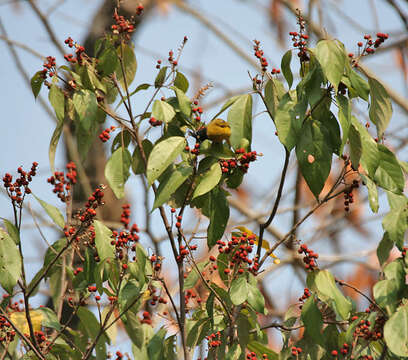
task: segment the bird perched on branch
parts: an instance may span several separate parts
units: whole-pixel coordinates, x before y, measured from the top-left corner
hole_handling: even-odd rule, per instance
[[[191,134],[196,138],[199,143],[207,139],[208,139],[215,143],[222,143],[224,139],[231,146],[229,138],[231,134],[231,128],[229,124],[225,121],[219,118],[215,118],[207,126],[199,129],[194,133]]]

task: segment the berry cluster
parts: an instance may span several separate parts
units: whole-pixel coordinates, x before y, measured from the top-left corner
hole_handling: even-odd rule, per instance
[[[131,35],[135,29],[134,24],[134,19],[132,18],[129,20],[125,19],[125,17],[120,15],[118,15],[117,10],[116,8],[113,16],[113,20],[114,18],[116,24],[112,25],[111,28],[113,34],[118,35],[122,34],[124,38],[128,41],[129,40]],[[144,10],[143,9],[142,7],[140,13]]]
[[[122,212],[120,222],[124,225],[125,229],[129,229],[128,228],[130,221],[131,210],[130,209],[130,204],[126,204],[122,205]]]
[[[363,44],[360,40],[357,44],[359,49],[359,56],[369,55],[374,53],[376,48],[378,48],[384,41],[388,39],[389,35],[388,34],[380,32],[376,34],[377,38],[374,42],[371,36],[372,35],[364,35],[365,44]]]
[[[109,127],[111,128],[107,128],[98,136],[101,141],[104,142],[108,141],[110,138],[110,132],[114,131],[117,128],[114,126]]]
[[[200,144],[201,143],[197,142],[194,147],[194,148],[190,150],[190,147],[188,146],[185,147],[185,151],[189,152],[194,155],[198,156],[200,153]]]
[[[53,191],[62,202],[66,202],[70,200],[70,194],[71,186],[76,184],[77,181],[76,176],[77,178],[76,166],[72,161],[66,165],[68,171],[66,175],[64,175],[64,172],[57,172],[59,171],[54,172],[54,175],[47,179],[47,182],[54,186]]]
[[[157,60],[156,69],[160,69],[161,68],[162,60],[158,59],[160,60]]]
[[[221,332],[219,331],[215,332],[217,333],[213,333],[207,336],[206,338],[208,342],[208,346],[211,348],[215,348],[219,347],[222,343],[221,338]]]
[[[68,62],[74,64],[79,63],[77,64],[82,65],[83,61],[85,58],[85,48],[79,44],[75,42],[74,41],[71,37],[66,38],[63,42],[71,48],[75,47],[75,53],[76,57],[75,58],[73,54],[66,54],[64,55],[64,59]]]
[[[200,122],[201,120],[201,115],[203,112],[203,108],[201,106],[197,106],[192,108],[192,113],[193,111],[195,121]],[[199,104],[197,103],[199,102],[195,101],[196,104],[195,105]]]
[[[142,325],[143,323],[146,324],[150,325],[152,324],[151,315],[148,311],[144,311],[142,315],[143,315],[143,319],[141,321]]]
[[[38,163],[33,161],[31,168],[29,172],[24,171],[22,167],[18,167],[17,171],[20,176],[13,182],[13,176],[7,172],[3,178],[3,185],[9,197],[12,201],[13,206],[16,204],[22,206],[25,195],[31,193],[31,189],[29,188],[29,184],[32,180],[32,179],[36,174]]]
[[[344,208],[347,213],[350,209],[350,203],[351,205],[354,201],[353,196],[353,192],[352,194],[353,189],[358,188],[359,186],[358,180],[353,180],[350,189],[344,192]]]
[[[104,205],[104,202],[102,200],[104,196],[103,190],[104,186],[100,186],[100,188],[96,188],[96,189],[85,204],[85,205],[84,209],[79,210],[75,216],[77,218],[83,223],[90,225],[96,215],[96,210],[98,206]]]
[[[37,343],[40,347],[41,348],[45,350],[50,345],[50,341],[47,341],[47,338],[44,332],[42,331],[35,331],[34,334]],[[26,334],[27,337],[30,337],[28,336],[30,335]]]
[[[161,304],[167,304],[167,300],[161,296],[155,295],[153,294],[155,293],[157,289],[156,288],[152,288],[151,290],[152,296],[152,300],[151,298],[150,304],[151,306],[155,306],[157,302]]]
[[[181,262],[186,258],[189,253],[190,255],[190,251],[194,251],[197,250],[197,245],[192,245],[188,248],[184,247],[186,246],[180,245],[179,250],[179,254],[176,259],[178,261],[176,262]],[[176,223],[176,227],[178,225],[179,223]]]
[[[249,163],[257,160],[257,156],[261,156],[264,154],[260,153],[255,152],[257,151],[245,152],[245,148],[240,148],[235,150],[236,155],[236,159],[238,163],[237,167],[245,173],[248,171],[249,167]]]
[[[151,117],[149,120],[150,125],[153,127],[159,126],[162,125],[163,122],[160,120],[155,119],[157,118]]]
[[[194,300],[199,304],[203,303],[202,302],[202,299],[199,297],[197,295],[193,290],[189,289],[185,291],[185,304],[187,305],[190,300]]]
[[[171,49],[168,54],[169,54],[168,59],[169,63],[174,67],[178,65],[178,63],[176,59],[174,57],[174,53]]]
[[[342,347],[340,349],[340,353],[344,355],[347,355],[350,350],[350,345],[346,343],[344,343]]]
[[[248,235],[244,232],[241,233],[236,233],[241,236],[232,236],[230,240],[227,245],[224,241],[220,240],[217,241],[218,249],[219,252],[228,254],[231,253],[230,261],[228,265],[224,270],[224,274],[229,275],[233,270],[233,276],[235,273],[242,274],[247,270],[255,274],[258,270],[259,266],[256,256],[254,259],[249,258],[249,254],[253,252],[254,249],[256,236],[254,235]],[[214,257],[210,257],[210,260],[215,258]]]
[[[376,341],[382,339],[383,335],[383,328],[386,320],[383,315],[378,315],[373,324],[368,320],[361,319],[354,332],[353,335],[354,338],[361,338],[367,341]]]
[[[307,34],[304,34],[306,26],[305,27],[306,23],[304,19],[301,14],[300,10],[298,10],[297,15],[297,23],[299,27],[299,31],[298,32],[294,31],[293,32],[289,32],[289,35],[293,37],[292,38],[293,46],[299,50],[298,52],[298,56],[301,62],[301,63],[309,61],[309,57],[307,53],[307,41],[309,37]]]
[[[0,314],[0,343],[4,342],[9,343],[13,341],[16,334],[10,323],[2,316]]]
[[[161,258],[160,258],[153,254],[150,258],[150,260],[152,264],[155,271],[157,271],[157,272],[161,270]]]
[[[304,288],[304,292],[302,296],[297,300],[300,300],[298,301],[302,303],[307,299],[311,296],[310,290],[308,288]],[[303,305],[302,306],[302,304],[299,307],[301,310]]]
[[[254,53],[255,57],[259,59],[261,68],[262,68],[262,72],[266,72],[267,71],[268,63],[267,59],[264,57],[264,53],[262,49],[260,47],[260,41],[258,40],[254,40],[254,47],[253,45]]]
[[[255,352],[251,352],[247,354],[246,357],[247,360],[256,360],[259,358],[257,357]],[[268,360],[268,358],[267,354],[262,354],[262,360]]]
[[[307,270],[311,271],[318,268],[316,261],[318,257],[318,254],[309,249],[306,244],[303,244],[299,247],[298,252],[300,254],[304,254],[303,261],[306,264],[305,267]]]
[[[53,77],[55,75],[56,71],[56,61],[55,57],[49,56],[47,57],[46,58],[46,63],[45,61],[43,65],[44,69],[40,72],[42,76],[45,80],[48,72],[49,77]]]
[[[120,360],[123,359],[124,356],[121,351],[117,350],[119,351],[116,351],[115,356],[116,354],[116,360]]]
[[[291,349],[291,352],[292,356],[298,357],[298,355],[302,353],[302,348],[293,346]]]

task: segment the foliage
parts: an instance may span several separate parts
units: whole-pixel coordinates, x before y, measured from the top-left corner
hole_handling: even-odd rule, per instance
[[[133,84],[137,76],[137,61],[128,39],[133,24],[115,14],[116,23],[113,33],[100,40],[96,58],[88,57],[83,47],[68,38],[65,43],[75,50],[75,55],[65,55],[71,66],[56,66],[54,58],[48,57],[43,71],[35,73],[31,82],[34,96],[38,96],[42,85],[48,89],[50,102],[59,121],[50,143],[51,167],[63,125],[74,125],[79,153],[84,160],[107,114],[116,122],[116,126],[107,128],[98,137],[105,143],[113,132],[117,132],[105,170],[108,184],[118,198],[124,197],[126,183],[130,177],[140,176],[155,195],[152,211],[160,213],[178,270],[179,300],[170,292],[162,272],[162,258],[156,254],[149,255],[139,242],[139,227],[129,223],[130,206],[123,206],[122,229],[110,228],[97,218],[97,210],[104,205],[104,186],[97,187],[80,210],[72,212],[72,192],[77,183],[76,165],[69,163],[66,173],[56,172],[48,180],[58,197],[66,206],[65,215],[56,207],[36,197],[45,212],[62,232],[62,237],[47,249],[42,267],[31,282],[27,283],[20,235],[24,199],[32,193],[29,185],[36,172],[36,162],[28,173],[19,167],[17,179],[6,173],[3,182],[15,214],[14,223],[4,219],[5,230],[0,229],[0,285],[7,293],[1,305],[0,326],[0,346],[5,358],[18,358],[17,343],[20,339],[25,349],[24,359],[39,358],[105,359],[110,345],[115,342],[118,323],[122,324],[132,344],[134,359],[165,359],[188,358],[202,345],[209,359],[391,359],[408,356],[406,261],[404,235],[408,226],[407,216],[408,202],[403,192],[405,179],[402,164],[381,139],[392,115],[391,101],[384,87],[375,77],[359,73],[358,57],[349,57],[339,40],[321,40],[314,49],[306,46],[308,38],[301,25],[300,33],[291,32],[300,60],[300,80],[296,83],[291,66],[293,50],[285,53],[281,64],[287,88],[275,68],[271,73],[258,41],[254,47],[262,72],[252,77],[253,92],[229,99],[215,116],[226,113],[232,136],[224,143],[201,140],[197,134],[205,126],[199,101],[205,89],[192,99],[187,94],[189,81],[178,69],[178,59],[170,52],[168,66],[161,67],[151,84]],[[386,192],[390,209],[383,219],[384,236],[378,247],[378,257],[383,268],[366,311],[360,311],[341,289],[347,287],[360,292],[318,265],[318,255],[304,244],[299,245],[299,258],[308,272],[306,289],[295,308],[290,308],[284,322],[262,326],[260,319],[267,314],[264,296],[256,284],[266,262],[280,263],[272,253],[281,245],[293,239],[295,229],[320,207],[340,196],[344,196],[346,212],[353,202],[353,191],[361,185],[366,186],[372,211],[378,211],[378,190]],[[275,126],[286,155],[280,186],[271,215],[256,234],[241,226],[226,232],[230,211],[228,190],[239,187],[250,167],[261,155],[252,149],[253,100],[259,96]],[[315,207],[275,244],[263,240],[263,231],[272,221],[278,209],[291,153],[296,156],[302,174],[316,201]],[[190,208],[198,210],[210,220],[207,231],[208,260],[197,262],[194,252],[198,247],[183,232],[183,214]],[[43,280],[49,282],[53,308],[29,309],[29,302]],[[353,102],[358,99],[367,103],[370,119],[376,127],[378,138],[373,139],[369,131],[351,111]],[[279,353],[269,349],[266,329],[272,327],[282,330],[283,345]],[[137,93],[149,89],[154,91],[143,112],[136,115],[133,100]],[[329,189],[323,189],[332,168],[333,156],[344,162],[340,176]],[[166,321],[176,323],[177,335],[168,335],[154,307],[164,307]],[[387,264],[388,254],[394,245],[402,252],[400,257]],[[71,317],[62,321],[61,310],[65,303],[71,307]],[[23,308],[11,300],[20,292],[23,296]],[[117,115],[110,104],[123,108],[127,118]],[[303,336],[290,339],[290,332],[303,328]],[[197,285],[204,287],[204,297],[197,297]],[[385,34],[377,34],[377,39],[386,39]],[[367,42],[365,49],[367,56],[371,45]],[[76,326],[72,321],[75,316],[80,320]],[[185,37],[180,52],[187,41]]]

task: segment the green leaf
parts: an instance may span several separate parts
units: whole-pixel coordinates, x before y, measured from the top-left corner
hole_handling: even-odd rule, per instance
[[[248,297],[249,289],[249,285],[247,282],[246,278],[243,276],[238,276],[238,277],[232,280],[231,284],[230,291],[229,290],[231,300],[234,305],[239,305],[246,301]]]
[[[123,197],[125,193],[125,184],[130,175],[131,156],[129,151],[127,148],[119,147],[112,155],[106,164],[105,169],[105,176],[107,180],[115,195],[118,199]]]
[[[307,300],[302,307],[301,319],[305,326],[306,335],[310,336],[313,340],[315,342],[322,345],[322,334],[321,334],[323,323],[323,318],[321,313],[317,305],[313,296],[310,296]]]
[[[155,101],[153,105],[151,116],[155,118],[157,120],[162,121],[166,123],[170,122],[174,117],[176,114],[172,106],[165,102],[160,100],[155,100]]]
[[[385,189],[398,194],[402,193],[404,189],[405,182],[403,173],[400,165],[393,152],[383,145],[378,143],[379,164],[376,170],[374,177],[375,182],[380,186]]]
[[[200,278],[200,276],[195,266],[194,266],[188,275],[184,282],[184,285],[183,289],[185,290],[190,289],[197,285],[197,283]],[[202,261],[204,262],[197,263],[197,267],[200,272],[207,266],[209,262],[207,261]]]
[[[373,178],[378,166],[380,161],[380,155],[378,149],[377,144],[368,132],[366,128],[352,115],[352,123],[357,131],[359,132],[362,146],[362,152],[360,160],[360,164],[369,175],[372,180]]]
[[[213,116],[212,120],[216,118],[221,114],[235,103],[235,101],[237,101],[240,96],[235,96],[227,100],[221,108],[220,111]]]
[[[377,187],[373,181],[369,178],[361,174],[360,175],[363,180],[363,181],[367,188],[368,192],[368,198],[370,207],[373,212],[377,214],[379,206],[378,201],[378,194]]]
[[[261,292],[256,285],[252,284],[248,284],[248,289],[247,300],[249,305],[256,311],[260,313],[265,314],[265,301],[264,297]]]
[[[320,298],[324,301],[331,301],[335,304],[334,309],[339,316],[343,319],[348,319],[352,306],[351,302],[345,298],[336,285],[333,275],[329,271],[325,270],[320,270],[314,278],[314,283],[317,289]]]
[[[154,84],[155,88],[158,88],[162,86],[163,85],[166,78],[166,75],[168,67],[166,66],[161,68],[157,76],[156,77]]]
[[[207,171],[200,175],[198,182],[193,194],[192,199],[205,194],[213,189],[220,181],[222,176],[222,172],[219,163],[215,161]]]
[[[50,141],[48,154],[49,156],[50,166],[52,174],[53,173],[55,172],[55,158],[56,150],[62,131],[64,122],[61,120],[57,120],[57,124]]]
[[[132,156],[132,170],[136,175],[144,173],[146,167],[144,162],[140,151],[138,146],[136,146]],[[142,146],[146,157],[146,161],[147,161],[153,148],[153,144],[147,139],[142,140]]]
[[[228,113],[228,122],[231,127],[231,135],[230,140],[231,144],[234,149],[241,147],[242,139],[247,139],[249,143],[246,150],[249,150],[251,144],[252,138],[252,99],[251,95],[248,94],[239,96],[236,100],[232,105]]]
[[[174,83],[175,86],[179,89],[186,93],[189,87],[189,83],[187,79],[181,72],[177,71],[176,73],[176,77]]]
[[[325,75],[332,85],[337,89],[338,85],[342,78],[344,72],[345,62],[347,61],[345,52],[343,44],[336,40],[322,40],[317,43],[315,54],[322,68]]]
[[[65,225],[65,220],[59,209],[54,206],[47,203],[39,198],[33,194],[33,195],[43,208],[53,221],[59,228],[63,229]]]
[[[295,110],[296,102],[292,100],[289,94],[286,94],[281,100],[275,113],[275,123],[279,140],[287,149],[289,152],[293,149],[297,142],[298,134],[299,134],[303,119],[297,118]]]
[[[349,129],[350,154],[350,158],[352,165],[353,170],[357,170],[359,166],[359,162],[361,157],[362,151],[362,145],[359,132],[357,130],[354,126],[355,125],[351,125]]]
[[[18,245],[20,242],[20,236],[19,231],[16,226],[6,219],[4,218],[2,218],[5,226],[10,237],[12,238],[16,245]]]
[[[98,255],[101,261],[101,262],[108,258],[113,259],[115,258],[115,246],[111,245],[112,237],[112,231],[101,222],[97,220],[94,221],[95,235],[95,245],[98,252]]]
[[[369,112],[369,116],[371,121],[376,125],[378,138],[381,138],[388,125],[392,115],[392,104],[389,96],[387,92],[383,86],[379,81],[374,78],[368,77],[368,81],[370,88],[370,94],[371,102]]]
[[[251,325],[248,318],[248,314],[244,314],[240,311],[236,320],[238,337],[238,340],[242,350],[245,351],[246,348],[250,338],[250,335]]]
[[[21,257],[18,249],[16,244],[9,234],[0,228],[0,283],[4,290],[6,290],[9,294],[13,294],[13,289],[19,279],[20,279],[22,270],[21,265]]]
[[[290,66],[291,61],[292,57],[292,51],[290,50],[288,50],[284,55],[282,58],[281,65],[282,72],[288,84],[289,89],[291,88],[293,81],[293,75]]]
[[[45,307],[40,307],[35,311],[42,313],[42,317],[43,317],[41,322],[42,326],[49,327],[47,328],[52,328],[58,331],[62,329],[61,325],[58,320],[57,316],[54,311],[49,308]]]
[[[216,187],[210,192],[209,203],[208,202],[210,223],[207,229],[207,243],[209,250],[215,245],[217,240],[221,239],[223,235],[229,219],[230,211],[227,199],[224,191],[220,187]]]
[[[385,324],[384,329],[384,338],[387,345],[389,349],[394,355],[404,357],[408,357],[408,305],[406,304],[400,307],[389,319]]]
[[[337,102],[339,107],[338,114],[338,118],[341,125],[342,131],[342,140],[340,148],[340,153],[344,152],[343,151],[344,146],[346,143],[349,137],[349,130],[351,122],[351,106],[350,102],[345,96],[338,94],[337,97]]]
[[[164,340],[166,333],[166,331],[163,327],[156,331],[154,335],[149,342],[147,346],[148,356],[149,354],[149,360],[159,360],[163,359],[162,354],[164,351],[163,344],[164,346]]]
[[[174,170],[170,173],[161,181],[156,193],[152,211],[160,206],[169,200],[171,196],[193,173],[193,167],[180,164],[180,166],[176,166]]]
[[[65,108],[65,97],[62,91],[57,85],[53,84],[52,83],[49,92],[49,100],[51,104],[54,109],[56,116],[59,121],[63,121],[64,120]]]
[[[390,253],[390,252],[394,246],[394,244],[389,237],[388,233],[386,232],[385,232],[382,239],[379,244],[377,250],[377,257],[381,266],[388,260]]]
[[[279,103],[285,94],[286,92],[283,85],[279,80],[272,78],[266,83],[264,91],[265,103],[266,106],[268,110],[274,119],[275,117],[276,110],[279,104]]]
[[[175,92],[179,106],[181,112],[188,117],[190,117],[192,112],[191,105],[191,100],[187,97],[183,91],[178,88],[172,85],[171,90],[172,88]]]
[[[42,71],[37,71],[33,76],[31,79],[30,84],[31,82],[31,88],[35,99],[37,98],[40,91],[43,83],[45,80],[44,75]]]
[[[383,228],[387,233],[390,240],[397,245],[399,249],[402,249],[404,245],[404,236],[406,231],[408,227],[408,200],[405,198],[405,204],[400,207],[396,208],[392,208],[384,217],[382,223]]]
[[[158,143],[156,143],[149,157],[148,161],[146,174],[149,187],[153,183],[180,154],[184,150],[185,144],[185,138],[183,137],[174,136],[166,139]]]
[[[330,172],[333,150],[330,144],[327,140],[330,136],[330,134],[326,127],[320,122],[309,118],[304,123],[301,130],[302,136],[300,136],[296,147],[296,153],[299,163],[301,171],[310,189],[317,199],[322,190],[326,180]]]
[[[97,121],[97,115],[98,108],[96,96],[94,92],[90,90],[81,90],[75,92],[73,96],[73,104],[81,125],[85,131],[89,131],[94,122]]]
[[[102,53],[98,58],[97,69],[98,71],[102,72],[103,77],[104,76],[108,76],[112,74],[114,72],[118,65],[118,55],[116,51],[113,47],[108,45],[108,46]]]
[[[118,46],[117,51],[118,57],[122,60],[118,62],[116,69],[116,75],[123,89],[126,89],[125,83],[125,79],[128,88],[134,79],[136,72],[137,68],[137,64],[135,55],[133,50],[130,46],[123,42]],[[124,69],[122,69],[122,64],[123,66]]]
[[[367,82],[363,79],[353,70],[351,70],[348,76],[350,80],[352,88],[353,88],[359,97],[366,101],[368,101],[369,94],[370,92],[370,88]]]

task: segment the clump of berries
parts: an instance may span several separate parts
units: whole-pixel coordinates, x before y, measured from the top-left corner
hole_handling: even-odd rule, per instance
[[[227,244],[221,240],[217,240],[218,250],[221,253],[232,254],[229,261],[228,265],[224,270],[224,274],[228,275],[243,274],[247,270],[255,274],[256,274],[259,268],[259,264],[256,255],[252,260],[249,255],[253,252],[256,238],[255,234],[249,235],[244,232],[240,233],[236,233],[240,236],[233,235],[230,240]],[[215,261],[215,257],[210,257],[210,261]]]
[[[208,341],[208,345],[210,349],[219,347],[222,343],[221,338],[221,332],[219,331],[216,332],[211,334],[206,337],[207,341]]]
[[[203,112],[203,108],[200,106],[196,106],[192,108],[192,110],[194,117],[195,121],[200,122],[201,120],[201,116]],[[198,102],[197,103],[198,105]]]
[[[4,317],[0,315],[0,343],[11,343],[14,339],[16,334],[10,323]]]
[[[264,53],[262,49],[260,47],[260,41],[258,40],[254,40],[254,47],[253,45],[254,53],[255,57],[259,59],[260,65],[263,73],[267,71],[268,63],[267,59],[264,57]]]
[[[149,124],[153,127],[161,126],[163,122],[160,120],[155,119],[157,118],[151,117],[149,120]]]
[[[148,311],[144,311],[142,315],[143,317],[143,319],[141,319],[141,323],[144,324],[152,325],[150,324],[152,324],[151,315]]]
[[[302,348],[294,346],[291,348],[291,352],[292,356],[297,357],[302,353]]]
[[[297,23],[299,27],[299,31],[298,32],[294,31],[288,33],[292,38],[293,46],[298,49],[298,56],[301,62],[301,63],[309,61],[309,57],[307,53],[307,41],[309,38],[309,36],[303,32],[305,32],[305,21],[301,14],[300,10],[297,10]]]
[[[83,46],[77,43],[70,37],[68,37],[68,38],[64,40],[64,42],[67,46],[71,48],[75,48],[75,58],[73,54],[66,54],[64,55],[64,59],[68,62],[74,64],[79,63],[77,64],[82,65],[85,58],[86,58],[85,49]]]
[[[26,172],[20,165],[17,170],[19,176],[13,183],[13,176],[7,172],[3,178],[3,185],[9,198],[11,199],[13,206],[15,205],[22,206],[24,199],[26,194],[30,194],[31,192],[29,185],[33,178],[36,174],[38,163],[33,161],[30,171]]]
[[[41,77],[42,75],[43,79],[46,79],[48,73],[49,77],[53,77],[56,73],[56,61],[55,57],[49,56],[48,57],[47,55],[46,60],[43,65],[44,69],[41,72]]]
[[[202,302],[202,299],[199,297],[198,296],[192,289],[187,289],[185,293],[185,303],[187,306],[190,300],[192,301],[194,300],[199,304],[203,303]]]
[[[162,264],[161,258],[153,254],[154,255],[150,256],[150,260],[152,264],[153,268],[156,272],[159,272],[161,270]]]
[[[350,203],[351,205],[354,201],[353,197],[353,193],[352,193],[354,189],[359,187],[359,185],[358,180],[353,180],[353,181],[350,187],[347,191],[344,192],[344,208],[347,213],[350,209]]]
[[[71,190],[71,186],[76,184],[77,178],[76,166],[72,161],[66,165],[67,171],[66,175],[64,172],[57,172],[59,171],[54,172],[54,175],[47,179],[47,182],[54,186],[53,191],[62,202],[66,202],[70,200],[71,196],[70,194]]]
[[[118,35],[122,35],[127,41],[130,40],[131,34],[134,32],[135,28],[134,24],[135,22],[133,16],[129,19],[125,19],[125,17],[117,13],[117,9],[116,8],[114,13],[113,18],[115,22],[111,27],[113,34]],[[139,15],[143,12],[143,6],[139,5],[136,12],[138,16]]]
[[[309,249],[306,244],[303,244],[299,247],[298,252],[300,254],[304,254],[303,261],[305,263],[305,267],[308,271],[312,271],[318,268],[317,262],[316,261],[318,257],[318,254]]]
[[[383,338],[383,330],[386,320],[383,314],[378,314],[373,323],[369,320],[361,319],[358,324],[354,331],[353,336],[357,341],[358,338],[363,339],[367,341],[375,341],[379,340]],[[371,313],[372,309],[372,306],[366,310],[366,313]]]
[[[190,151],[191,154],[198,156],[200,153],[200,147],[201,145],[198,141],[194,146],[193,150],[192,148],[191,150],[189,146],[187,146],[185,147],[185,151]]]
[[[357,43],[358,49],[358,57],[365,56],[373,54],[378,47],[388,39],[389,35],[385,33],[378,32],[376,35],[377,36],[376,40],[373,41],[372,36],[370,35],[364,35],[364,38],[365,42],[360,41]],[[355,54],[349,54],[349,57],[353,58]],[[356,64],[358,60],[355,60]]]
[[[250,352],[246,355],[246,359],[249,360],[257,360],[258,358],[259,357],[257,357],[255,352]],[[268,358],[267,354],[262,354],[262,358],[259,358],[260,359],[264,360],[268,360]]]
[[[101,141],[104,142],[108,141],[110,138],[110,132],[114,131],[117,128],[114,126],[109,127],[111,128],[106,128],[106,129],[102,131],[102,133],[98,136]]]
[[[303,303],[303,302],[311,296],[310,290],[308,288],[304,288],[304,292],[302,296],[298,299],[302,304],[300,305],[299,306],[300,309],[302,309]]]

